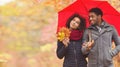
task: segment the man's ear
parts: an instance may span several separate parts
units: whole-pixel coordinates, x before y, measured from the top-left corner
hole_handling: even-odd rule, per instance
[[[103,17],[100,15],[98,15],[98,18],[101,19]]]

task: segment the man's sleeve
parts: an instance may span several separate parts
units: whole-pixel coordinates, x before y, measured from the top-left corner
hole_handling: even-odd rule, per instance
[[[112,50],[111,55],[113,56],[117,55],[120,51],[120,38],[115,28],[113,27],[112,40],[114,41],[116,46],[115,49]]]

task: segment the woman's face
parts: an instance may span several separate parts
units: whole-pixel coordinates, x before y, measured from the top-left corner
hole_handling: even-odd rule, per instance
[[[75,17],[71,20],[70,25],[70,29],[78,29],[78,28],[80,24],[80,19],[78,17]]]

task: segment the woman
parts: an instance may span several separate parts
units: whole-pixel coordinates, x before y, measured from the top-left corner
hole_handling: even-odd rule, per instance
[[[83,33],[86,27],[86,24],[85,19],[78,14],[73,14],[68,20],[66,24],[66,27],[71,31],[70,36],[69,38],[65,38],[61,41],[58,40],[57,45],[57,56],[60,60],[61,59],[64,57],[64,60],[63,67],[87,67],[87,62],[85,58],[87,58],[82,54],[81,50],[82,44],[82,39]]]

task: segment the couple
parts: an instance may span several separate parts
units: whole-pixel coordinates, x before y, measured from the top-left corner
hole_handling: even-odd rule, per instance
[[[57,44],[57,57],[61,59],[64,57],[64,60],[63,67],[114,67],[113,64],[112,58],[119,53],[120,49],[120,42],[118,34],[115,28],[106,22],[102,19],[103,13],[101,9],[99,8],[93,8],[89,10],[89,20],[91,25],[86,29],[86,24],[85,19],[77,14],[72,15],[68,20],[66,26],[68,28],[71,30],[70,37],[68,38],[66,38],[62,41],[58,41]],[[116,46],[116,48],[112,50],[111,48],[112,44],[112,41],[114,41]],[[88,57],[88,63],[87,65],[86,57]]]

